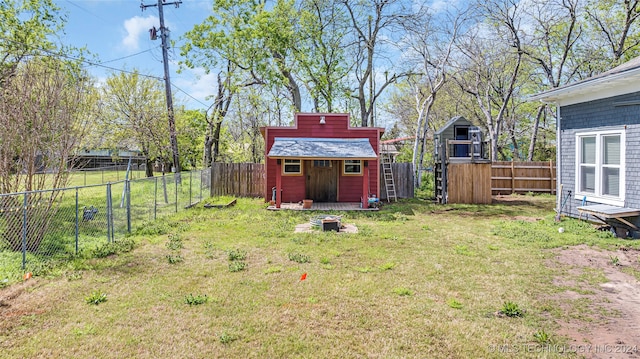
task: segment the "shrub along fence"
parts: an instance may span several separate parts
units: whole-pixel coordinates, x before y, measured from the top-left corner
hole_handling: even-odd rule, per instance
[[[25,270],[29,270],[47,260],[69,258],[84,251],[94,249],[100,245],[113,242],[145,223],[190,207],[202,200],[204,196],[209,196],[210,178],[210,169],[135,180],[126,180],[99,185],[6,194],[0,194],[0,264],[0,281],[8,276],[3,271],[19,267]]]

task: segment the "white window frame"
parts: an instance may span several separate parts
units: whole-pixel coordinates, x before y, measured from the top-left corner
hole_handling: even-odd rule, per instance
[[[283,175],[301,175],[302,173],[302,161],[298,159],[283,159],[282,170]],[[297,166],[299,170],[295,171],[287,171],[287,166]]]
[[[626,154],[626,141],[624,128],[601,131],[581,132],[575,134],[575,145],[576,149],[575,166],[575,199],[582,200],[586,197],[587,201],[618,206],[625,206],[625,180],[626,164],[625,160]],[[581,190],[581,178],[582,139],[588,137],[595,137],[596,141],[596,156],[594,168],[595,168],[595,188],[593,193],[589,192],[585,192]],[[620,165],[603,164],[603,137],[608,136],[620,136]],[[619,196],[614,196],[603,194],[603,168],[619,168]]]
[[[362,160],[343,160],[343,175],[355,175],[353,176],[362,175],[363,173],[363,168],[364,164]],[[347,166],[358,166],[359,170],[358,172],[352,171],[347,171]]]

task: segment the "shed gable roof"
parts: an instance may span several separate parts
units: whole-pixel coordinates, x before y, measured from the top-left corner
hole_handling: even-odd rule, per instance
[[[364,138],[347,139],[325,138],[288,138],[276,137],[267,157],[278,159],[289,159],[293,158],[300,159],[367,159],[376,160],[377,156],[368,139]]]

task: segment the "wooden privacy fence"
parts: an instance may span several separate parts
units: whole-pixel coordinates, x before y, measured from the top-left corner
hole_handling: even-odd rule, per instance
[[[211,196],[219,196],[230,195],[242,197],[264,197],[265,177],[264,164],[248,163],[214,163],[211,167]]]
[[[393,175],[396,194],[397,198],[414,198],[414,188],[413,184],[414,180],[414,176],[412,163],[391,163],[391,167]],[[385,188],[385,181],[383,172],[381,167],[379,172],[380,174],[380,200],[386,200],[387,196]]]
[[[447,167],[447,203],[484,204],[489,204],[492,202],[491,183],[491,162],[487,162],[471,163],[449,163]]]
[[[506,162],[493,162],[491,168],[491,183],[493,195],[517,193],[526,193],[530,192],[537,193],[545,193],[556,194],[556,168],[555,163],[551,161],[545,162]]]
[[[211,168],[211,196],[217,196],[230,195],[242,197],[263,197],[264,195],[266,177],[264,168],[264,164],[248,163],[214,163]],[[396,191],[397,198],[413,198],[414,194],[413,181],[413,172],[411,163],[393,163],[392,168],[394,176]],[[384,179],[380,170],[381,175],[380,182],[380,199],[386,199],[386,192],[384,188]]]

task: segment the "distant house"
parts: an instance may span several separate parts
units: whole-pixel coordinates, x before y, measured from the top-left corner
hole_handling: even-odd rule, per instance
[[[124,149],[113,150],[111,149],[84,149],[76,153],[74,159],[74,168],[82,169],[111,167],[118,166],[127,166],[130,158],[133,164],[137,167],[145,163],[146,158],[140,150]]]
[[[380,138],[384,132],[384,128],[368,127],[361,128],[351,127],[349,114],[317,113],[297,113],[293,127],[270,126],[260,128],[265,141],[265,169],[266,173],[265,200],[271,200],[275,194],[275,205],[279,208],[282,202],[298,202],[308,199],[318,202],[359,202],[366,206],[368,196],[372,194],[379,198],[379,152]]]
[[[640,112],[640,58],[636,58],[605,73],[535,95],[530,99],[557,104],[557,148],[558,188],[557,208],[574,217],[588,216],[611,223],[620,235],[624,236],[638,230],[640,209]]]

